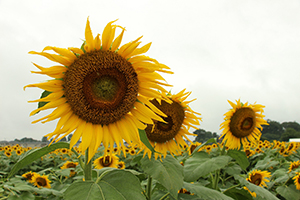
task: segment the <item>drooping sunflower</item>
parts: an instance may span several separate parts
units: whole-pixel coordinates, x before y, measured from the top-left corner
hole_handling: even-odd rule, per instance
[[[267,187],[266,183],[264,182],[268,182],[270,181],[266,178],[270,178],[271,177],[271,173],[267,171],[255,170],[254,170],[250,172],[247,179],[246,180],[258,186],[263,187]],[[256,197],[256,193],[255,192],[251,192],[247,187],[244,187],[244,189],[248,190],[250,194],[254,197]]]
[[[26,85],[24,89],[28,87],[37,87],[46,91],[49,93],[46,97],[28,102],[46,102],[46,104],[30,113],[31,116],[42,110],[54,108],[56,109],[50,114],[32,122],[33,124],[42,120],[42,124],[59,118],[56,128],[53,132],[46,135],[48,139],[54,137],[53,141],[58,141],[74,131],[70,144],[70,148],[74,146],[79,139],[82,138],[82,152],[88,149],[89,161],[95,153],[101,142],[106,149],[110,148],[112,153],[114,143],[118,147],[123,146],[123,139],[129,144],[140,142],[139,138],[138,129],[145,129],[146,125],[143,123],[153,124],[153,120],[163,121],[159,115],[166,116],[150,102],[149,98],[162,98],[161,94],[156,90],[166,91],[162,86],[169,86],[158,72],[172,73],[166,65],[160,63],[156,60],[142,54],[146,53],[150,47],[151,43],[147,44],[138,49],[141,37],[122,46],[120,46],[125,29],[118,25],[112,25],[116,20],[108,23],[104,29],[101,41],[99,33],[94,39],[90,26],[89,18],[86,23],[85,36],[85,42],[82,48],[61,48],[48,46],[41,52],[30,51],[29,54],[35,54],[43,56],[60,64],[47,68],[34,64],[37,68],[42,71],[32,72],[47,75],[55,79],[46,82]],[[115,38],[115,32],[117,28],[121,29],[120,35]],[[49,49],[58,54],[48,53]]]
[[[5,151],[5,153],[4,153],[8,158],[11,157],[12,154],[11,151]]]
[[[298,172],[296,172],[296,176],[293,177],[294,181],[294,183],[296,187],[297,190],[300,190],[300,173]]]
[[[33,184],[39,188],[45,187],[46,188],[51,188],[50,182],[51,182],[48,178],[48,176],[46,175],[42,175],[42,176],[39,174],[35,173],[32,178],[32,181],[31,181]]]
[[[223,129],[222,134],[219,138],[223,138],[223,141],[227,143],[224,144],[231,149],[240,149],[241,143],[245,145],[249,142],[256,143],[260,140],[261,134],[262,126],[260,125],[267,125],[269,124],[262,118],[266,116],[262,115],[264,106],[256,103],[252,104],[248,104],[248,101],[244,104],[239,101],[241,100],[236,100],[237,105],[228,100],[229,104],[233,107],[231,110],[224,114],[225,115],[224,120],[225,120],[220,126],[220,130]]]
[[[113,154],[109,154],[111,155],[105,155],[98,158],[94,160],[93,164],[96,169],[101,169],[105,167],[118,168],[119,160],[119,158]]]
[[[192,143],[192,141],[186,136],[189,135],[196,136],[188,131],[190,127],[197,128],[195,125],[199,125],[201,118],[196,115],[202,115],[194,111],[189,107],[189,103],[196,100],[186,101],[187,97],[192,93],[190,92],[185,92],[185,89],[177,93],[172,95],[170,92],[161,94],[165,97],[165,100],[157,99],[152,99],[151,102],[164,113],[167,115],[162,117],[165,122],[154,120],[154,124],[148,124],[145,130],[150,143],[154,147],[155,151],[159,152],[162,154],[155,153],[155,160],[159,156],[163,155],[165,157],[168,152],[171,154],[179,155],[181,151],[187,145],[183,137],[187,140]],[[144,150],[144,157],[147,153],[150,160],[152,152],[142,144],[141,150]]]
[[[31,171],[29,172],[28,172],[22,175],[22,177],[26,178],[28,182],[32,183],[33,180],[32,179],[35,174],[38,174],[36,173]]]
[[[75,175],[76,173],[74,169],[75,169],[78,164],[78,162],[75,162],[67,161],[59,168],[64,169],[74,168],[70,170],[70,175],[69,176],[71,177]]]
[[[300,160],[296,161],[290,162],[289,170],[288,173],[292,172],[291,171],[300,167]]]

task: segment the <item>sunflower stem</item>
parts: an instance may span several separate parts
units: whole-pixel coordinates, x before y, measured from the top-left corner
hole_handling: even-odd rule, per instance
[[[85,181],[89,181],[92,180],[92,166],[91,162],[92,161],[88,162],[88,148],[85,153],[85,160],[84,171],[84,175]]]
[[[152,182],[152,178],[149,174],[148,178],[147,189],[147,199],[150,200],[151,200],[151,190]]]

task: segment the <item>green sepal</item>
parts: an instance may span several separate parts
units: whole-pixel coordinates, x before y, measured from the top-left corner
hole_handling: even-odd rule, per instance
[[[52,93],[52,92],[44,90],[44,91],[41,95],[40,99],[43,98],[47,97],[48,95]],[[38,108],[40,108],[44,106],[48,103],[50,102],[38,102]],[[38,113],[37,111],[36,115]]]
[[[154,148],[149,141],[149,140],[145,131],[146,130],[140,130],[139,128],[139,133],[140,139],[147,148],[154,154],[154,153],[158,153],[161,154],[160,152],[156,152]]]

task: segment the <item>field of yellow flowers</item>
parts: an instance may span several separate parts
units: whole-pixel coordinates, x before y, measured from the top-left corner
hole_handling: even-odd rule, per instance
[[[115,148],[113,154],[106,154],[103,147],[99,147],[92,162],[92,181],[88,185],[84,179],[84,173],[82,165],[84,165],[84,156],[80,154],[80,150],[76,147],[69,149],[69,143],[60,142],[47,147],[33,149],[29,148],[24,148],[20,145],[0,147],[0,199],[138,199],[246,199],[282,199],[295,200],[300,198],[300,144],[295,142],[261,141],[255,145],[250,143],[244,146],[242,150],[230,150],[218,143],[213,138],[204,144],[196,143],[189,144],[179,157],[168,155],[164,158],[150,159],[146,156],[136,147],[129,147],[125,149]],[[78,187],[84,187],[84,192],[78,192]]]

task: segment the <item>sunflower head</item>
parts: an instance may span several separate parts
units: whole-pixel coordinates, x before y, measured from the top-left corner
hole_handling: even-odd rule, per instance
[[[125,169],[125,163],[122,161],[121,160],[118,164],[118,169]]]
[[[225,112],[224,122],[220,125],[220,129],[223,129],[221,137],[226,143],[224,144],[230,148],[228,149],[240,149],[242,143],[244,147],[248,142],[256,143],[260,140],[261,134],[259,129],[263,130],[261,125],[268,125],[268,123],[263,119],[264,115],[262,115],[264,106],[257,104],[248,104],[248,101],[244,104],[240,102],[240,100],[236,101],[236,104],[228,100],[228,101],[232,107],[232,109],[226,113]]]
[[[4,153],[8,158],[11,157],[12,154],[11,151],[5,151],[5,153]]]
[[[33,179],[33,176],[37,173],[33,172],[29,171],[31,172],[28,172],[22,175],[23,178],[24,176],[25,180],[26,178],[28,182],[32,183]]]
[[[43,98],[28,102],[45,102],[46,104],[31,112],[30,115],[36,114],[40,111],[48,109],[55,108],[52,113],[40,119],[34,121],[33,123],[41,121],[43,123],[58,119],[57,127],[53,132],[46,135],[48,139],[53,137],[53,141],[58,141],[74,131],[72,138],[70,142],[70,147],[73,147],[81,137],[81,152],[89,150],[89,160],[91,159],[101,144],[112,153],[115,144],[118,147],[123,146],[123,140],[130,144],[140,144],[138,129],[145,129],[145,124],[153,124],[153,120],[164,121],[160,116],[161,112],[148,100],[152,98],[162,99],[162,95],[157,90],[165,91],[161,85],[169,86],[158,72],[171,73],[166,65],[160,63],[154,59],[143,55],[150,47],[151,43],[145,45],[139,48],[141,37],[121,46],[121,43],[125,29],[124,27],[114,24],[117,20],[109,22],[104,29],[101,38],[99,33],[95,38],[91,31],[89,19],[87,20],[85,32],[85,41],[82,48],[62,48],[46,46],[42,52],[31,51],[29,53],[43,56],[60,64],[48,68],[34,64],[40,71],[32,72],[47,75],[55,79],[46,82],[34,84],[30,84],[24,87],[36,87],[45,90],[46,94]],[[118,29],[122,32],[115,39],[115,34]],[[55,53],[48,53],[48,51],[54,51]]]
[[[290,162],[289,170],[288,173],[289,173],[295,169],[299,168],[300,166],[300,160],[296,161]]]
[[[263,187],[267,187],[266,183],[264,182],[268,182],[270,181],[266,178],[270,178],[271,177],[271,173],[267,171],[255,170],[254,170],[250,172],[247,179],[246,180],[258,186]],[[251,192],[247,187],[244,187],[244,189],[248,190],[250,194],[254,197],[256,197],[256,193],[255,192]]]
[[[294,181],[294,183],[296,187],[297,190],[300,190],[300,173],[298,172],[296,172],[296,176],[293,177]]]
[[[64,169],[72,168],[70,171],[70,175],[69,176],[71,177],[75,175],[76,173],[74,169],[75,169],[78,164],[78,162],[73,162],[67,161],[59,168]]]
[[[39,188],[43,188],[43,187],[47,188],[51,188],[50,182],[51,182],[48,178],[48,176],[46,175],[42,175],[42,176],[36,173],[32,178],[32,183]]]
[[[108,155],[102,156],[94,160],[93,164],[96,169],[101,169],[105,167],[118,168],[119,158],[113,154]]]
[[[187,105],[192,101],[185,101],[187,97],[192,93],[190,92],[185,92],[185,89],[180,92],[176,94],[172,95],[171,93],[162,93],[164,100],[156,99],[150,100],[154,105],[163,112],[161,115],[164,121],[154,120],[154,124],[148,124],[145,130],[148,138],[150,142],[157,152],[160,152],[165,157],[168,152],[172,154],[179,155],[182,149],[184,149],[187,145],[184,138],[191,142],[187,136],[188,135],[195,135],[188,132],[188,128],[192,127],[197,129],[196,125],[200,125],[201,118],[196,115],[200,115],[200,113],[195,112]],[[144,146],[144,157],[147,153],[149,158],[151,158],[151,151]],[[155,153],[155,160],[159,155],[161,158],[161,154]]]

